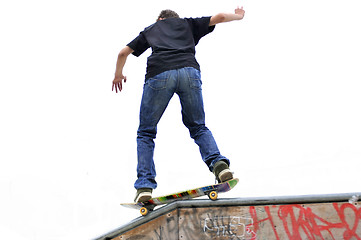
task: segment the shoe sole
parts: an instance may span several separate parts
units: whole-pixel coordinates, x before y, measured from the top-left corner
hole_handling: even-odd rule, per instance
[[[151,193],[149,192],[142,192],[144,193],[140,193],[137,198],[135,202],[137,203],[141,202],[145,202],[151,199],[152,197]]]
[[[225,182],[230,180],[233,179],[233,173],[228,169],[224,169],[226,170],[221,171],[218,176],[221,182]]]

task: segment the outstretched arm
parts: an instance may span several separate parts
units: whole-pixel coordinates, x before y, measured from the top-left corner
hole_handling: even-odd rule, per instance
[[[130,47],[127,46],[123,48],[118,55],[118,58],[116,66],[115,76],[113,81],[112,90],[112,92],[115,88],[116,93],[117,93],[119,89],[119,93],[122,89],[122,85],[123,79],[125,83],[127,81],[126,76],[123,75],[123,70],[126,60],[129,55],[130,54],[134,52]]]
[[[243,19],[245,12],[241,6],[241,8],[237,7],[235,10],[235,13],[219,13],[211,17],[209,25],[210,26],[216,25],[216,24],[224,22],[228,22],[236,20],[240,20]]]

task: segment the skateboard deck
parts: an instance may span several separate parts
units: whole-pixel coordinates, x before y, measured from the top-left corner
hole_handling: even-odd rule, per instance
[[[155,197],[146,202],[134,203],[122,203],[119,205],[129,208],[136,209],[140,210],[140,211],[143,216],[148,214],[148,212],[153,210],[157,206],[170,203],[179,200],[187,200],[207,195],[211,200],[216,200],[218,196],[218,193],[221,193],[229,191],[239,182],[239,178],[235,178],[228,181],[221,183],[192,189],[171,194],[159,197]]]

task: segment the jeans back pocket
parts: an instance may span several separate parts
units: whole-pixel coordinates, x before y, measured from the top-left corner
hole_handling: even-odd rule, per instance
[[[187,72],[190,84],[190,87],[194,89],[202,89],[202,83],[201,78],[200,71],[194,68],[189,68],[186,70],[188,70]]]
[[[169,76],[170,75],[166,72],[163,72],[151,78],[147,79],[146,80],[145,84],[148,84],[150,88],[155,89],[153,90],[158,90],[165,89],[166,87]]]

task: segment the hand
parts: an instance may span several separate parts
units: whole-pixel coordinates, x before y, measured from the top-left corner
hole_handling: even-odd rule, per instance
[[[113,81],[112,90],[113,92],[115,87],[116,94],[117,92],[118,94],[118,89],[120,93],[122,90],[122,83],[124,79],[124,83],[125,83],[127,79],[125,75],[124,77],[122,74],[120,76],[116,76]]]
[[[239,7],[239,5],[235,10],[235,14],[240,16],[240,19],[243,19],[245,12],[243,9],[243,5],[240,9]]]

